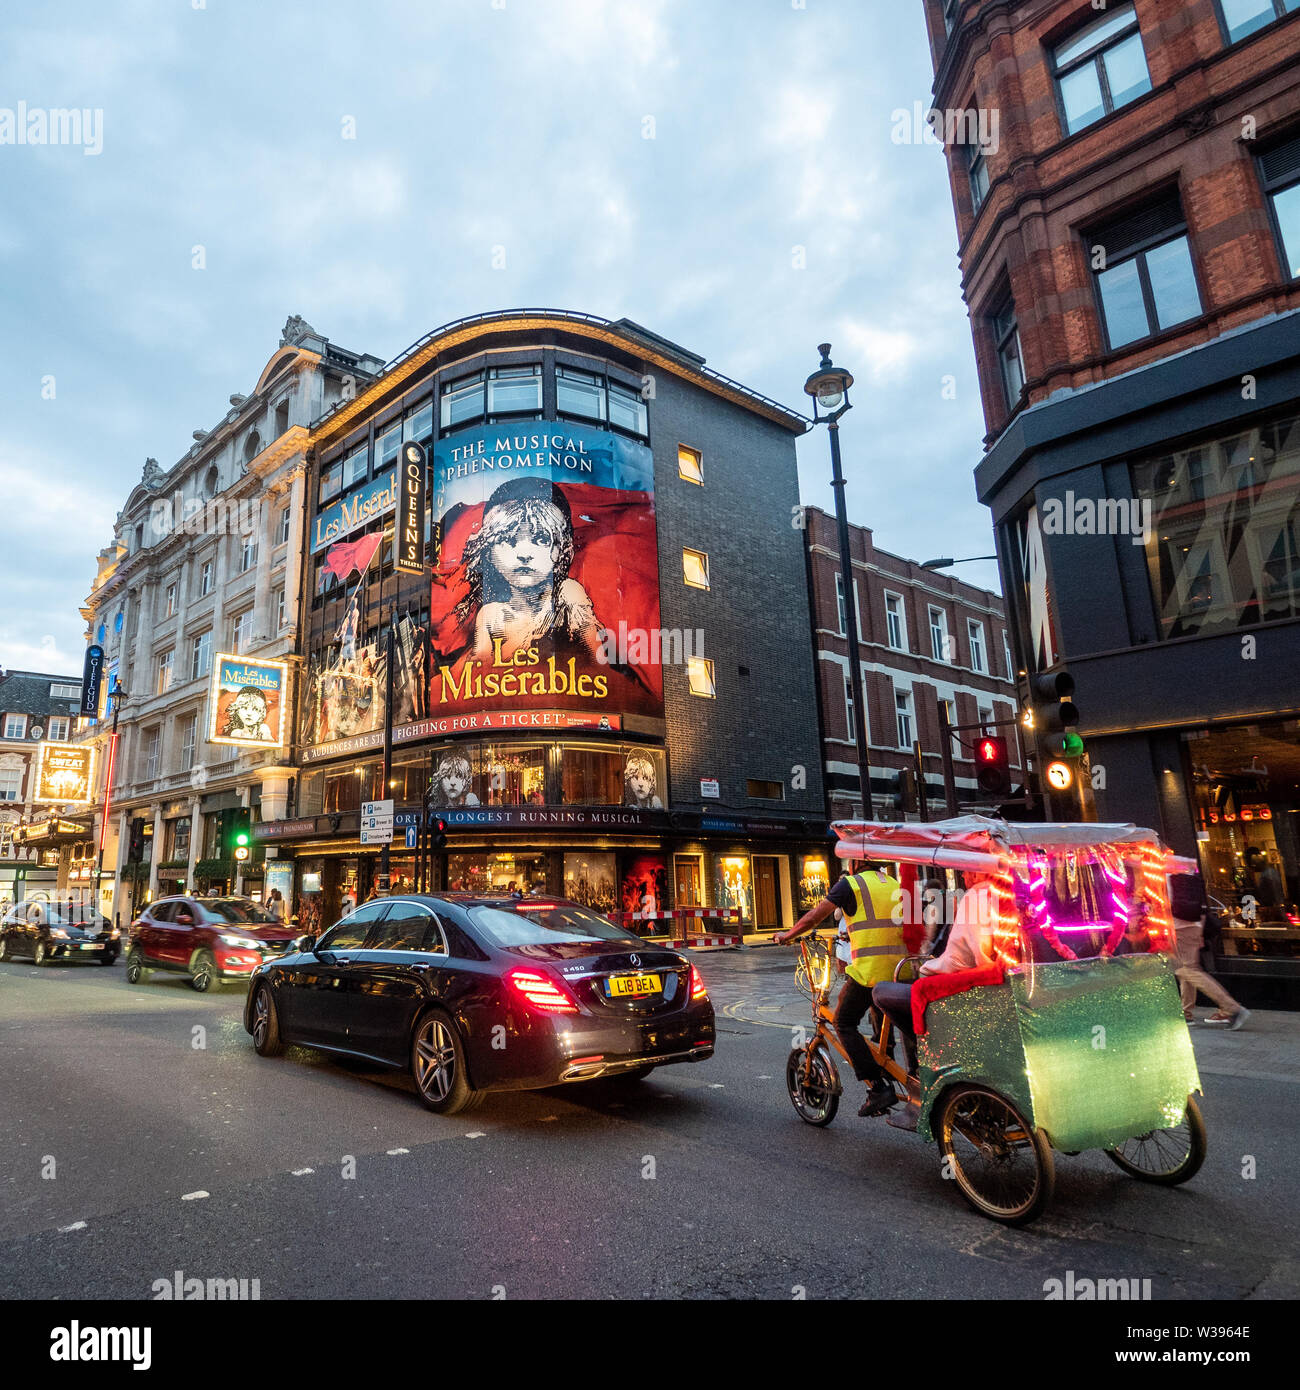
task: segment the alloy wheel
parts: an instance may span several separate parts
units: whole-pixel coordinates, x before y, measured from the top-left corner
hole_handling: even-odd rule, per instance
[[[431,1018],[421,1027],[415,1044],[416,1080],[422,1093],[430,1099],[439,1102],[446,1098],[455,1081],[456,1054],[455,1043],[446,1025],[439,1019]]]

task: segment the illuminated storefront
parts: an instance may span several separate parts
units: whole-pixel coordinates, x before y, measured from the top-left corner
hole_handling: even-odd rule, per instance
[[[816,710],[801,543],[795,531],[764,536],[761,568],[700,481],[798,501],[793,442],[806,423],[790,411],[704,369],[702,360],[636,326],[547,311],[470,320],[430,335],[359,397],[315,423],[302,629],[303,674],[294,743],[300,769],[290,814],[255,830],[273,849],[269,863],[292,861],[298,905],[327,919],[371,891],[378,854],[359,840],[360,803],[392,797],[398,826],[391,854],[392,886],[562,893],[603,910],[653,914],[679,906],[737,907],[747,929],[789,927],[827,859],[816,722],[789,712]],[[402,573],[392,555],[398,459],[413,442],[428,455],[425,575]],[[389,626],[393,635],[393,764],[387,789],[381,773]],[[427,865],[413,836],[426,802],[448,837]],[[687,549],[697,562],[684,578]]]

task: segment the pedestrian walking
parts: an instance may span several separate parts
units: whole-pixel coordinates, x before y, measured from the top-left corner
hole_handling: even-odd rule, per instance
[[[1250,1016],[1250,1011],[1236,1001],[1224,987],[1203,969],[1200,963],[1208,905],[1200,876],[1193,874],[1170,875],[1171,907],[1175,932],[1177,965],[1176,972],[1185,1019],[1190,1024],[1196,1021],[1192,1011],[1199,991],[1218,1005],[1218,1011],[1207,1018],[1206,1023],[1224,1026],[1234,1031],[1240,1029]]]
[[[278,924],[284,924],[287,919],[287,905],[284,900],[281,892],[277,887],[270,890],[266,906],[269,914]]]

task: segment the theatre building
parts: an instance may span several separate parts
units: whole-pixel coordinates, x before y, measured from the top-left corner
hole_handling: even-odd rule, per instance
[[[662,913],[677,907],[729,908],[746,930],[785,926],[827,886],[826,833],[813,671],[794,453],[805,418],[708,368],[702,358],[634,324],[566,312],[529,310],[477,316],[435,330],[313,425],[301,650],[304,664],[296,734],[299,778],[289,815],[254,827],[271,860],[290,861],[300,919],[329,921],[372,889],[379,851],[361,840],[360,805],[389,796],[395,803],[392,886],[556,893],[610,912]],[[427,451],[424,569],[406,573],[393,553],[401,450],[412,440]],[[409,846],[427,793],[446,828],[446,846]],[[385,790],[381,771],[391,626],[393,773]]]
[[[1018,669],[1072,672],[1099,818],[1152,825],[1179,854],[1194,855],[1227,920],[1215,970],[1243,1001],[1296,1001],[1300,990],[1300,5],[1288,0],[1113,0],[1102,10],[1076,0],[925,0],[936,74],[934,107],[944,112],[999,113],[997,138],[968,120],[947,154],[988,433],[975,487],[992,514]]]

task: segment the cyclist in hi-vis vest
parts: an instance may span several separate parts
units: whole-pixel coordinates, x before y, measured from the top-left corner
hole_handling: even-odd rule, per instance
[[[782,945],[816,928],[840,908],[849,929],[851,957],[835,1010],[836,1031],[854,1067],[856,1077],[869,1085],[868,1095],[858,1114],[865,1117],[882,1114],[898,1101],[895,1090],[871,1054],[858,1027],[872,1004],[872,986],[891,979],[898,962],[906,955],[901,924],[893,919],[901,899],[901,886],[884,865],[867,865],[863,870],[843,876],[833,885],[826,897],[800,919],[788,933],[777,933],[772,940]]]

